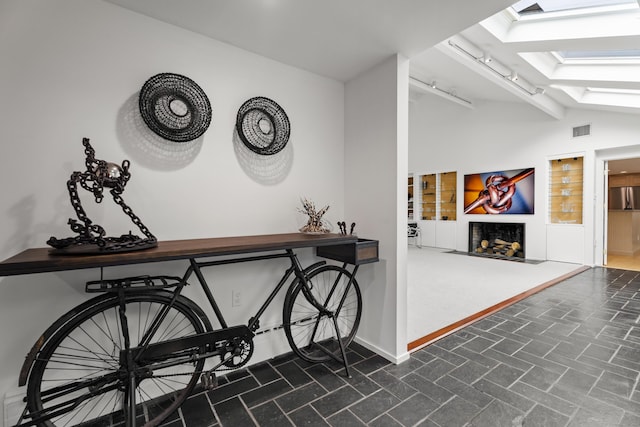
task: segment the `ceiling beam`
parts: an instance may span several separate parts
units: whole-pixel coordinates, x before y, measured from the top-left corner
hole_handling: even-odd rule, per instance
[[[437,86],[436,82],[426,83],[414,77],[410,77],[409,80],[410,87],[422,93],[427,93],[439,96],[449,101],[470,109],[474,109],[474,105],[472,101],[457,95],[454,91],[441,88]]]
[[[459,36],[455,36],[435,46],[437,49],[466,67],[531,105],[537,108],[556,119],[560,119],[564,117],[565,113],[565,109],[562,105],[543,93],[533,85],[529,89],[507,77],[502,72],[498,72],[481,60],[482,52],[479,48],[463,38]]]

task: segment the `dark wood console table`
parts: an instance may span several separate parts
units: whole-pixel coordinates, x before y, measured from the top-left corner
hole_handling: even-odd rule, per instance
[[[355,276],[360,265],[378,261],[378,240],[359,239],[356,235],[287,233],[282,234],[162,241],[156,247],[128,252],[97,254],[62,254],[51,248],[28,249],[0,262],[0,276],[8,276],[188,259],[189,264],[183,276],[142,276],[87,282],[86,292],[102,293],[65,314],[48,327],[28,353],[19,376],[19,385],[29,384],[26,397],[44,403],[44,407],[29,403],[18,425],[33,426],[58,416],[79,416],[84,421],[89,414],[74,412],[87,399],[101,399],[109,393],[127,393],[131,396],[144,396],[147,403],[158,397],[136,391],[159,371],[158,377],[181,375],[170,369],[187,364],[195,371],[186,373],[191,379],[174,390],[181,393],[170,409],[175,410],[193,389],[199,376],[210,386],[215,382],[215,370],[224,365],[230,368],[243,366],[253,355],[253,336],[275,329],[260,330],[260,318],[284,286],[289,283],[283,306],[283,328],[291,349],[299,356],[311,363],[333,360],[344,364],[346,376],[350,377],[346,348],[356,334],[362,309],[360,291]],[[288,257],[290,265],[255,314],[244,324],[229,326],[201,270],[203,267]],[[192,273],[200,284],[221,329],[213,329],[207,315],[197,303],[180,294]],[[49,361],[62,369],[81,370],[77,381],[73,372],[48,389],[44,400],[39,392]],[[303,269],[293,250],[314,247],[318,256],[342,262],[343,267],[320,261]],[[131,398],[129,408],[100,408],[96,420],[112,414],[99,412],[106,409],[126,417],[126,426],[136,426],[136,399]],[[169,310],[173,310],[171,317],[181,314],[194,330],[170,323],[169,334],[160,328],[169,317]],[[220,363],[208,371],[202,371],[205,359],[220,357]],[[138,328],[129,326],[141,304],[145,304],[143,317],[138,310]],[[144,332],[130,344],[130,331],[140,331]],[[116,349],[108,352],[98,341],[108,339],[106,347]],[[300,328],[308,328],[309,334],[300,339]],[[101,339],[97,340],[84,327],[90,327]],[[154,420],[159,421],[168,415],[160,411]],[[353,266],[352,271],[347,270],[347,263]],[[75,330],[83,333],[75,337]],[[89,412],[98,407],[95,403]],[[204,258],[220,257],[214,260]]]
[[[52,254],[50,248],[38,248],[28,249],[0,263],[0,276],[7,276],[123,265],[208,257],[213,256],[230,255],[257,252],[351,244],[355,245],[358,241],[358,237],[350,235],[330,234],[315,235],[299,233],[229,237],[165,241],[158,242],[158,247],[123,253],[88,255],[68,255]]]

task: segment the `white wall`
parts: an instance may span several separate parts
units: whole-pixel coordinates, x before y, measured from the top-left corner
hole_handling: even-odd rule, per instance
[[[72,171],[84,169],[83,137],[90,137],[98,158],[119,163],[129,158],[132,176],[123,197],[160,240],[290,232],[297,231],[299,198],[305,195],[320,205],[329,204],[328,219],[334,222],[344,218],[344,85],[258,56],[97,0],[75,0],[41,1],[0,1],[0,128],[0,179],[3,185],[0,209],[0,259],[5,259],[29,247],[44,247],[49,236],[65,237],[72,234],[65,223],[72,214],[65,183]],[[88,298],[84,291],[84,281],[99,278],[98,270],[82,271],[0,278],[0,397],[16,388],[19,369],[28,350],[45,328],[65,311]],[[197,142],[180,145],[161,141],[144,126],[136,109],[138,92],[148,78],[163,71],[187,75],[200,85],[212,103],[213,119],[210,128]],[[285,151],[268,158],[253,156],[234,142],[234,118],[241,103],[254,96],[266,96],[281,104],[291,120],[291,138]],[[280,260],[246,266],[225,266],[207,273],[230,324],[243,322],[258,309],[251,302],[262,300],[284,265]],[[90,217],[105,227],[109,236],[125,233],[133,227],[108,198],[96,207],[89,194],[81,194]],[[186,266],[184,262],[105,269],[105,277],[144,273],[181,273]],[[253,363],[289,349],[280,331],[258,337]],[[263,326],[281,324],[281,298],[265,316]],[[245,302],[241,308],[230,308],[232,288],[241,289]],[[187,294],[205,304],[202,294],[192,285]],[[312,260],[312,251],[301,251],[305,264]]]
[[[346,215],[348,222],[357,217],[359,235],[370,236],[379,240],[380,263],[374,264],[375,276],[371,269],[362,273],[363,313],[358,339],[363,343],[393,361],[399,362],[407,359],[407,288],[406,267],[407,263],[406,212],[407,207],[406,187],[408,144],[408,60],[399,56],[393,57],[346,83],[345,178]]]
[[[478,104],[475,109],[467,109],[435,96],[426,95],[410,105],[409,158],[409,172],[415,175],[438,172],[458,171],[458,193],[461,194],[464,174],[535,167],[535,215],[483,216],[482,221],[526,222],[527,258],[589,264],[598,263],[593,242],[602,239],[602,233],[596,231],[602,208],[603,178],[598,162],[600,152],[611,154],[612,147],[632,147],[640,143],[640,122],[637,115],[570,109],[563,120],[556,120],[528,105],[513,103],[490,103]],[[585,156],[583,225],[547,225],[548,160],[574,154]],[[457,250],[466,251],[468,244],[468,222],[477,218],[462,213],[463,208],[459,202],[456,226]],[[572,127],[591,123],[592,135],[585,137],[572,139]]]

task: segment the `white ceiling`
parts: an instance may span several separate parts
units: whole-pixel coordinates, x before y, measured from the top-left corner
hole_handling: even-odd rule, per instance
[[[560,119],[566,108],[581,108],[640,114],[640,95],[602,94],[588,91],[587,87],[629,89],[640,90],[640,61],[628,59],[624,65],[610,65],[601,60],[561,63],[550,52],[578,50],[613,50],[636,49],[640,48],[640,11],[633,1],[630,4],[592,9],[582,9],[568,13],[547,13],[518,19],[514,11],[505,10],[472,26],[412,59],[412,75],[425,82],[436,81],[437,86],[447,91],[453,88],[457,95],[476,103],[486,100],[501,101],[526,102]],[[521,91],[509,91],[513,86],[509,79],[487,73],[487,68],[477,56],[488,54],[505,69],[518,74],[520,81],[545,90],[544,94],[529,95]],[[460,40],[470,42],[474,48],[476,58],[465,57],[449,45],[448,40]]]
[[[394,54],[399,53],[411,58],[450,36],[492,15],[508,6],[511,0],[329,0],[105,0],[159,20],[176,25],[215,39],[284,63],[345,82]]]
[[[540,102],[541,96],[523,96],[521,92],[509,90],[508,83],[478,70],[478,64],[455,55],[446,44],[446,40],[457,35],[472,41],[478,48],[490,53],[503,64],[516,71],[530,82],[546,89],[544,96],[561,107],[582,107],[563,92],[550,88],[551,81],[535,69],[518,54],[518,44],[505,44],[479,23],[490,17],[495,20],[514,0],[307,0],[104,0],[139,13],[175,25],[298,68],[341,81],[347,81],[398,52],[411,59],[411,76],[426,83],[437,82],[437,86],[471,101],[475,105],[488,101],[515,102]],[[640,159],[609,161],[610,173],[629,172],[640,172]],[[601,37],[590,40],[600,48],[617,48],[616,41]],[[426,93],[413,87],[411,99],[415,100]],[[639,48],[639,37],[624,40]],[[612,109],[605,106],[589,105],[584,108]],[[537,43],[536,49],[544,50],[544,44]],[[553,115],[559,110],[546,110]]]
[[[299,68],[345,82],[397,52],[411,59],[411,76],[425,83],[437,82],[437,86],[477,105],[485,101],[526,102],[556,118],[562,118],[565,108],[585,108],[640,113],[640,108],[581,103],[553,85],[556,81],[535,68],[521,51],[542,51],[561,48],[624,48],[640,46],[640,22],[631,21],[632,30],[619,37],[607,37],[600,27],[582,25],[583,36],[565,40],[545,36],[546,31],[533,27],[533,38],[504,42],[496,35],[509,20],[504,11],[514,0],[292,0],[104,0],[128,9]],[[453,51],[446,41],[460,38],[471,41],[480,51],[489,52],[500,63],[519,74],[520,80],[545,90],[544,94],[531,96],[515,89],[507,80],[487,72],[478,62]],[[612,86],[640,88],[640,73],[630,72],[632,77],[604,82]],[[570,81],[565,78],[561,83],[576,85],[577,89],[592,82],[577,79]],[[429,92],[413,86],[411,99],[415,100]],[[516,36],[526,35],[527,27],[515,30]],[[555,23],[566,31],[564,23]]]

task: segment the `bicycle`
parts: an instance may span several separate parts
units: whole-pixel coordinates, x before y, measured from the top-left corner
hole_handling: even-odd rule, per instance
[[[253,353],[253,337],[260,332],[259,319],[291,277],[283,305],[283,326],[290,348],[303,360],[314,363],[335,360],[344,365],[346,375],[350,377],[346,349],[353,339],[359,325],[362,308],[361,291],[355,276],[359,266],[357,261],[350,273],[345,262],[340,266],[321,261],[303,269],[291,248],[284,252],[200,262],[193,257],[183,276],[144,276],[86,282],[86,292],[101,294],[72,309],[49,327],[29,352],[20,374],[20,385],[27,385],[26,406],[17,426],[126,425],[156,426],[177,409],[194,390],[200,379],[204,388],[213,389],[216,385],[216,371],[240,368],[249,362]],[[271,259],[288,257],[290,264],[275,287],[246,325],[228,326],[201,269],[218,265]],[[193,274],[196,278],[222,328],[215,330],[203,309],[181,293]],[[204,370],[205,360],[216,358],[215,367]]]

